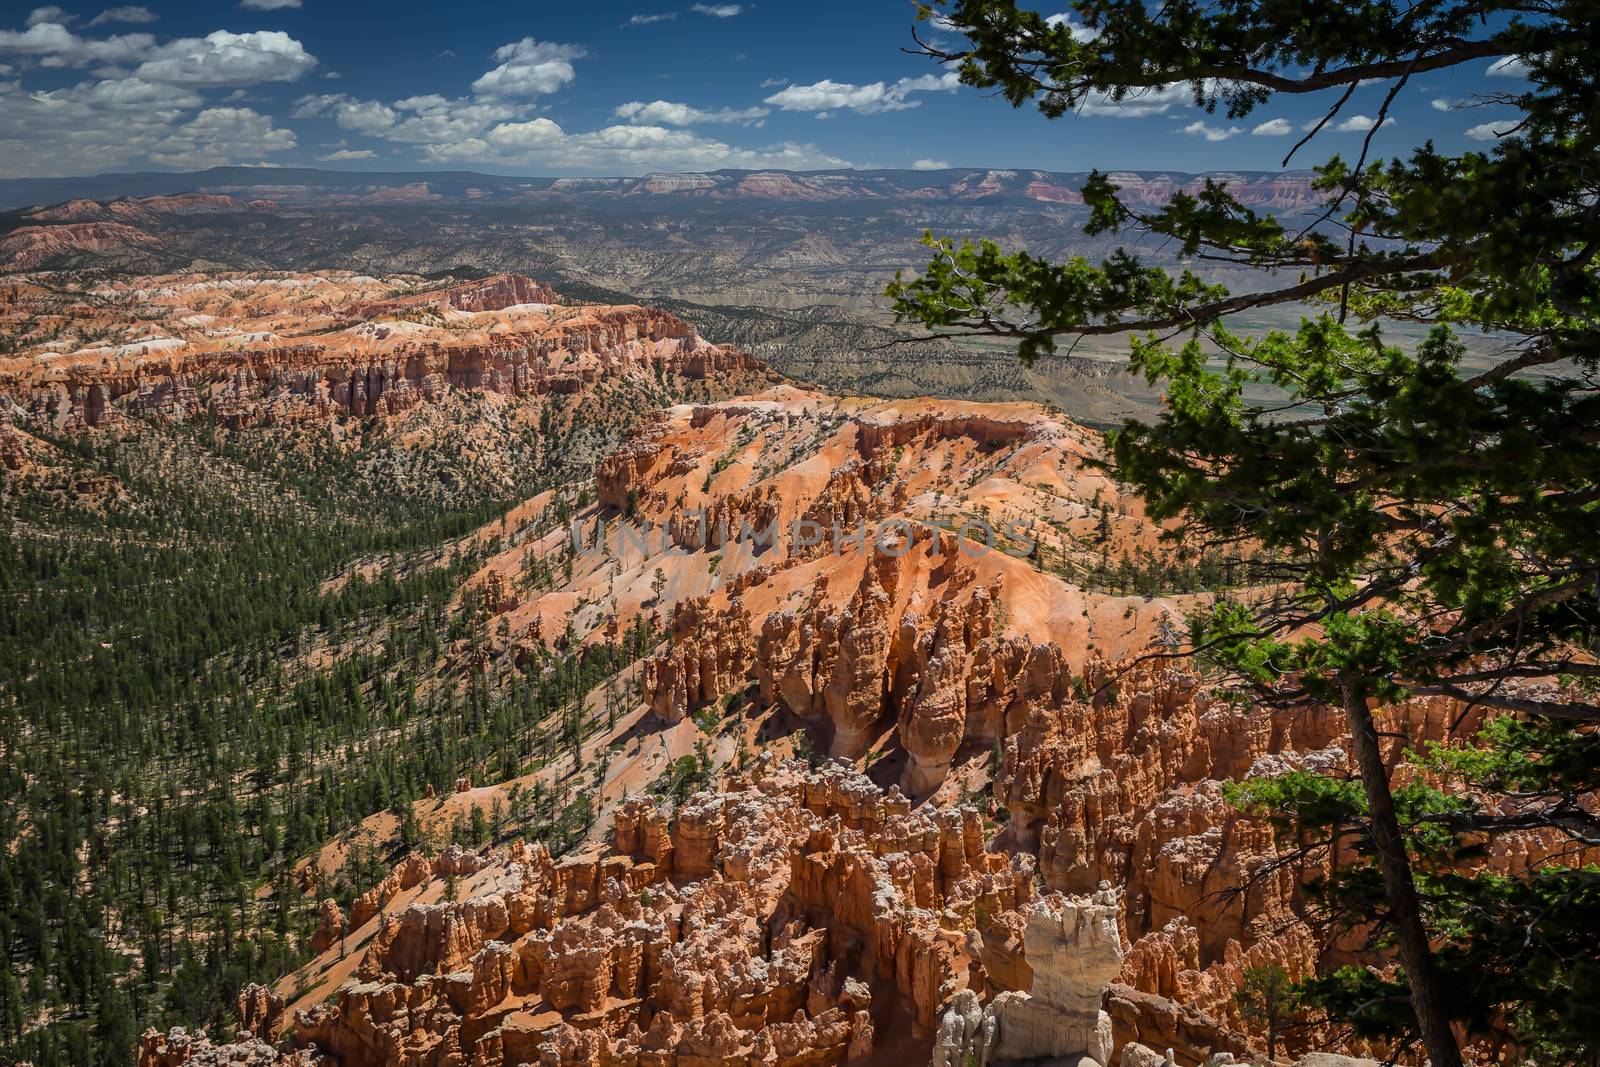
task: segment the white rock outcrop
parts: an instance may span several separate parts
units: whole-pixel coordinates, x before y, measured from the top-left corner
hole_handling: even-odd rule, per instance
[[[951,998],[940,1021],[933,1059],[934,1067],[973,1064],[977,1067],[1015,1060],[1080,1057],[1098,1064],[1109,1064],[1113,1049],[1111,1020],[1101,1007],[1103,988],[1117,976],[1123,957],[1118,919],[1119,899],[1116,890],[1104,889],[1091,895],[1071,897],[1057,893],[1036,900],[1026,907],[1024,953],[1033,977],[1030,990],[1001,992],[980,1010],[975,992],[962,989]]]

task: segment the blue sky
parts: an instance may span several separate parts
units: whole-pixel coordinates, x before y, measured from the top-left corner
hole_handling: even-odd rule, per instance
[[[0,176],[46,176],[134,169],[189,169],[226,163],[308,165],[357,170],[470,169],[516,174],[625,174],[724,167],[1034,167],[1048,169],[1275,169],[1304,124],[1332,102],[1323,97],[1280,99],[1242,121],[1198,112],[1182,89],[1053,121],[960,86],[928,60],[904,54],[914,19],[909,0],[726,3],[638,2],[520,3],[335,0],[150,1],[141,5],[6,5],[0,18]],[[1406,88],[1373,143],[1379,153],[1397,153],[1430,137],[1447,149],[1485,145],[1513,116],[1504,106],[1471,106],[1472,93],[1518,85],[1515,63],[1494,72],[1485,64],[1429,76]],[[1303,167],[1337,151],[1355,154],[1386,87],[1362,87],[1341,114],[1344,128],[1326,131],[1294,160]]]

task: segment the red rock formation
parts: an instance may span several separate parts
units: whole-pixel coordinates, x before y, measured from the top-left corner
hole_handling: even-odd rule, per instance
[[[855,402],[782,387],[752,398],[671,408],[599,466],[592,517],[653,523],[666,542],[625,561],[635,587],[670,566],[674,593],[618,588],[636,611],[671,618],[670,633],[639,671],[651,730],[755,685],[758,714],[778,707],[813,723],[842,761],[893,749],[906,760],[899,787],[886,790],[836,764],[817,772],[766,762],[669,814],[640,799],[616,808],[611,847],[557,862],[541,847],[411,858],[353,903],[348,919],[325,904],[312,976],[350,944],[353,975],[292,1012],[295,1055],[322,1049],[345,1067],[596,1063],[656,1067],[830,1064],[873,1057],[887,1041],[948,1062],[1086,1053],[1109,1065],[1116,1045],[1138,1041],[1199,1061],[1214,1048],[1244,1055],[1255,1036],[1231,1000],[1248,967],[1275,964],[1296,975],[1353,949],[1323,942],[1304,917],[1296,888],[1320,869],[1279,865],[1270,829],[1225,802],[1223,784],[1299,766],[1348,771],[1337,711],[1270,717],[1212,691],[1197,675],[1167,667],[1107,665],[1146,647],[1181,601],[1090,595],[1042,567],[1043,552],[976,552],[959,519],[1042,516],[1041,543],[1066,557],[1103,524],[1117,550],[1149,544],[1151,525],[1090,463],[1094,441],[1068,424],[1022,407]],[[471,343],[487,363],[463,371],[472,387],[555,390],[605,365],[632,370],[744,365],[652,312],[624,307],[515,326]],[[373,315],[494,316],[534,295],[513,281],[361,305]],[[1406,742],[1466,738],[1479,723],[1444,701],[1420,701],[1381,711],[1392,759]],[[549,593],[564,614],[599,601],[598,584],[624,574],[623,560],[579,561],[567,586]],[[542,609],[508,591],[512,546],[475,577],[491,610],[524,616]],[[975,809],[912,804],[982,782],[991,773],[999,833]],[[1489,863],[1510,871],[1543,861],[1551,844],[1533,836],[1501,842]],[[195,1060],[198,1042],[148,1034],[141,1055],[152,1065]],[[175,353],[131,369],[182,383],[187,356]],[[751,543],[741,531],[806,525],[819,536]],[[130,398],[104,382],[84,403],[104,414]],[[240,1017],[275,1021],[274,1003],[254,995]],[[404,375],[382,382],[381,403],[417,386]],[[906,537],[887,543],[868,528],[903,520]],[[411,340],[368,337],[427,361]],[[586,639],[620,633],[621,609]],[[447,900],[431,882],[448,876],[464,898]],[[528,376],[506,369],[537,351]]]
[[[737,599],[724,611],[711,611],[705,598],[694,598],[677,606],[667,647],[644,663],[643,674],[644,686],[655,714],[666,724],[681,721],[687,713],[705,706],[743,684],[749,665],[754,643]]]
[[[320,905],[318,930],[312,936],[310,946],[314,952],[323,952],[337,944],[347,934],[346,917],[335,900],[329,898],[323,900]]]
[[[381,912],[355,972],[330,1001],[296,1011],[289,1055],[331,1054],[344,1067],[389,1064],[653,1064],[676,1067],[728,1064],[826,1065],[870,1059],[878,1033],[911,1029],[926,1056],[943,1002],[982,974],[983,963],[958,932],[983,917],[1014,915],[1034,898],[1031,860],[986,851],[976,811],[912,812],[906,799],[840,767],[806,774],[800,765],[765,762],[723,792],[696,794],[671,821],[637,800],[617,813],[612,850],[555,863],[541,847],[518,847],[488,856],[474,883],[488,887],[456,902],[400,904]],[[140,1056],[148,1067],[198,1062],[195,1049],[151,1033]],[[246,1011],[253,1021],[272,1016],[275,1003],[252,992]]]
[[[669,646],[644,668],[646,696],[667,723],[755,681],[762,705],[779,705],[818,726],[832,755],[853,760],[889,734],[908,756],[901,786],[920,798],[939,788],[960,753],[985,753],[1005,730],[1006,709],[1031,699],[1029,674],[1049,673],[1033,651],[1054,646],[1059,664],[1083,665],[1099,648],[1120,655],[1140,651],[1181,607],[1169,600],[1091,596],[1038,566],[1045,553],[1069,560],[1105,524],[1119,553],[1153,542],[1156,530],[1139,518],[1138,504],[1086,462],[1098,447],[1091,435],[1024,405],[847,402],[782,386],[753,397],[665,410],[597,468],[598,508],[580,522],[588,537],[617,518],[651,535],[629,552],[612,528],[605,543],[621,570],[644,576],[663,569],[681,616]],[[715,580],[705,584],[680,557],[699,555]]]
[[[284,1014],[285,1004],[283,997],[275,991],[259,984],[251,983],[240,991],[237,1004],[237,1011],[241,1028],[266,1041],[274,1039]]]
[[[230,425],[289,422],[338,414],[395,415],[454,388],[523,396],[579,393],[607,375],[675,375],[695,381],[758,372],[762,364],[747,355],[708,344],[685,322],[665,312],[640,307],[554,308],[550,289],[524,277],[509,275],[375,301],[360,300],[370,287],[353,280],[314,275],[210,279],[150,278],[139,289],[109,287],[101,298],[145,305],[164,314],[160,333],[140,324],[122,327],[119,340],[70,351],[43,351],[0,361],[0,392],[20,402],[34,420],[57,427],[96,426],[124,409],[180,420],[206,415]],[[303,303],[275,307],[268,299],[305,292],[325,300],[313,315]],[[81,318],[103,314],[87,308]]]
[[[474,312],[503,310],[517,305],[532,304],[553,304],[558,301],[555,292],[548,286],[522,275],[500,274],[486,279],[471,281],[383,301],[357,305],[347,312],[352,318],[365,319],[389,317],[408,309],[436,307]]]
[[[11,271],[27,271],[65,253],[80,252],[104,253],[130,249],[158,249],[161,244],[158,238],[136,227],[119,222],[99,221],[42,226],[23,226],[0,238],[0,269]]]
[[[77,199],[28,211],[26,217],[41,223],[119,222],[137,225],[152,222],[160,215],[190,215],[232,213],[255,209],[257,204],[246,204],[230,196],[214,194],[187,193],[174,195],[121,199],[102,203],[88,199]]]

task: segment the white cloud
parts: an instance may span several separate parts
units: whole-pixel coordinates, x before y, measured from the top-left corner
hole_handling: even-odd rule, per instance
[[[76,17],[67,14],[60,6],[51,5],[36,8],[31,12],[25,24],[28,28],[43,23],[52,23],[62,25],[72,21]]]
[[[514,123],[503,123],[489,132],[488,140],[498,149],[521,151],[560,145],[567,137],[557,122],[541,117],[529,121]]]
[[[568,137],[558,153],[547,156],[554,165],[576,168],[643,170],[659,169],[774,168],[800,169],[850,166],[846,161],[821,151],[812,145],[789,142],[753,149],[742,149],[683,130],[633,126],[614,126]]]
[[[1136,90],[1119,101],[1100,91],[1091,91],[1078,107],[1078,114],[1116,117],[1144,117],[1166,113],[1175,105],[1185,104],[1192,99],[1192,92],[1185,83],[1171,83],[1166,85]]]
[[[930,159],[925,158],[914,161],[912,165],[912,169],[922,171],[942,170],[950,168],[950,164],[944,160]]]
[[[493,57],[500,65],[489,71],[472,83],[473,90],[480,95],[506,97],[544,95],[555,91],[576,78],[571,60],[585,57],[586,51],[578,46],[539,42],[530,36],[503,46],[493,52]]]
[[[198,89],[248,85],[265,79],[291,77],[315,62],[297,43],[283,35],[215,34],[205,39],[182,39],[158,48],[148,33],[94,40],[70,33],[61,22],[39,22],[22,32],[0,32],[0,48],[37,57],[41,66],[63,67],[78,63],[97,63],[100,78],[57,89],[28,91],[13,83],[0,83],[0,174],[17,176],[109,171],[138,161],[168,167],[203,167],[232,162],[251,162],[298,147],[294,131],[276,126],[272,118],[245,106],[207,106]],[[96,16],[97,22],[147,21],[148,10],[111,8]],[[119,61],[140,62],[134,74],[112,65]],[[216,72],[235,63],[224,76]]]
[[[136,33],[100,39],[83,38],[73,33],[60,23],[39,22],[31,25],[24,31],[0,31],[0,52],[42,57],[40,63],[46,66],[79,66],[95,63],[121,64],[135,61],[149,52],[156,42],[152,34]]]
[[[766,102],[786,110],[798,110],[803,111],[842,107],[865,107],[881,103],[887,90],[885,83],[877,82],[862,86],[825,79],[809,85],[790,86],[766,98]]]
[[[157,16],[145,6],[120,6],[103,10],[86,24],[91,27],[113,22],[136,24],[148,24],[157,20]]]
[[[399,114],[395,109],[376,101],[360,101],[343,94],[326,94],[303,97],[297,101],[292,114],[295,118],[331,117],[341,129],[370,135],[392,128],[399,119]]]
[[[394,126],[374,135],[388,140],[417,145],[426,161],[434,163],[481,163],[515,165],[572,171],[635,173],[651,170],[699,170],[719,168],[816,168],[849,166],[848,162],[809,145],[786,142],[758,148],[742,148],[680,128],[657,125],[617,124],[586,132],[569,132],[547,117],[526,118],[514,107],[489,101],[462,101],[431,95],[392,102],[394,107],[408,116]]]
[[[1375,118],[1359,114],[1348,117],[1332,128],[1337,132],[1348,133],[1371,131],[1378,123]],[[1386,127],[1396,124],[1393,116],[1384,118],[1382,125]]]
[[[1517,56],[1507,56],[1493,62],[1485,69],[1485,74],[1492,77],[1505,77],[1524,78],[1529,75],[1529,69],[1523,57]]]
[[[1450,100],[1443,98],[1435,98],[1429,103],[1434,110],[1445,112],[1453,110],[1456,105]]]
[[[1096,31],[1088,27],[1074,23],[1071,13],[1060,13],[1046,17],[1045,21],[1047,25],[1054,27],[1065,24],[1069,27],[1072,38],[1076,41],[1083,42],[1095,39],[1098,35]]]
[[[188,109],[200,106],[201,98],[187,88],[149,83],[127,77],[82,83],[68,88],[38,92],[22,91],[14,85],[0,85],[0,173],[9,176],[43,175],[105,171],[143,156],[167,135]]]
[[[867,114],[909,109],[920,105],[920,101],[906,99],[914,92],[953,91],[959,86],[959,77],[954,71],[940,75],[925,75],[913,78],[902,78],[891,85],[880,81],[863,85],[824,80],[808,85],[792,85],[766,97],[765,103],[789,111],[833,111],[839,109],[848,109]]]
[[[675,20],[678,12],[666,12],[657,14],[634,14],[622,26],[623,28],[640,26]]]
[[[179,38],[158,47],[134,73],[147,80],[207,87],[243,86],[274,81],[294,81],[317,65],[317,59],[305,51],[301,43],[282,31],[258,31],[239,34],[218,30],[202,38]]]
[[[1251,133],[1255,136],[1281,136],[1290,134],[1293,128],[1291,123],[1283,118],[1274,118],[1261,123],[1252,129]]]
[[[272,11],[286,9],[299,9],[302,5],[302,0],[240,0],[239,6],[244,9],[262,11]]]
[[[24,32],[10,30],[0,31],[0,52],[36,55],[63,53],[81,47],[81,40],[63,25],[56,23],[31,24]]]
[[[520,118],[523,109],[505,102],[446,98],[433,93],[394,101],[392,106],[407,116],[380,135],[387,139],[404,143],[421,145],[432,154],[434,146],[449,145],[480,138],[494,124]]]
[[[770,113],[768,108],[757,107],[742,109],[723,108],[717,109],[700,109],[687,104],[658,100],[648,103],[633,101],[620,105],[615,110],[614,115],[631,123],[649,125],[687,126],[700,123],[730,123],[747,125],[757,123]]]
[[[1466,130],[1465,134],[1468,138],[1479,141],[1494,141],[1512,133],[1518,124],[1518,120],[1510,119],[1505,119],[1476,125]]]
[[[375,158],[377,154],[374,150],[341,148],[330,153],[316,157],[321,161],[329,162],[363,160]]]
[[[148,154],[154,162],[172,167],[193,169],[239,162],[255,161],[269,153],[293,150],[298,146],[293,131],[274,127],[272,119],[249,108],[218,107],[202,110],[191,120],[178,127]]]
[[[1231,138],[1243,132],[1242,127],[1235,126],[1224,128],[1210,126],[1206,122],[1197,120],[1184,127],[1182,132],[1192,136],[1202,136],[1206,140],[1212,142],[1220,142]]]
[[[739,15],[744,9],[742,4],[714,4],[696,3],[691,6],[690,10],[700,14],[718,18],[729,18]]]
[[[94,106],[115,110],[139,111],[148,108],[158,109],[186,109],[200,106],[202,99],[198,94],[184,87],[148,82],[135,76],[82,83],[72,89],[51,93],[32,94],[38,97],[69,98]]]
[[[778,87],[789,84],[789,79],[783,78],[768,78],[759,83],[759,88],[765,89]]]

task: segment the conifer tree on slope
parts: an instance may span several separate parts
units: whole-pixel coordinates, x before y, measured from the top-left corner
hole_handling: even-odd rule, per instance
[[[1130,333],[1132,366],[1163,385],[1167,405],[1153,425],[1128,424],[1110,436],[1116,471],[1145,494],[1155,518],[1178,518],[1189,544],[1260,548],[1271,560],[1259,577],[1289,590],[1266,603],[1224,601],[1193,621],[1193,648],[1249,685],[1264,706],[1287,709],[1319,701],[1343,708],[1360,784],[1297,774],[1235,792],[1325,849],[1345,842],[1364,859],[1316,888],[1329,915],[1376,924],[1376,942],[1399,960],[1398,977],[1348,969],[1310,983],[1309,997],[1360,1032],[1420,1041],[1435,1067],[1460,1064],[1459,1036],[1493,1031],[1520,1051],[1571,1061],[1594,1047],[1600,987],[1591,934],[1600,922],[1600,871],[1573,860],[1600,843],[1592,793],[1600,775],[1595,647],[1600,605],[1600,277],[1600,96],[1596,89],[1595,2],[1420,0],[1410,3],[1076,0],[1070,19],[1020,10],[1012,0],[941,0],[919,13],[941,24],[920,51],[959,70],[962,81],[1053,117],[1183,84],[1199,107],[1238,119],[1285,95],[1316,94],[1324,114],[1290,155],[1344,116],[1359,85],[1383,96],[1355,162],[1333,156],[1315,172],[1327,205],[1312,224],[1258,215],[1214,182],[1147,212],[1120,202],[1114,182],[1096,173],[1084,188],[1090,232],[1162,239],[1199,265],[1272,271],[1273,285],[1235,294],[1196,271],[1167,272],[1122,249],[1102,261],[1052,262],[990,243],[928,239],[935,257],[920,276],[891,284],[897,315],[949,334],[1010,337],[1025,361],[1052,354],[1061,338]],[[1494,115],[1517,111],[1491,148],[1452,155],[1425,144],[1402,159],[1372,160],[1370,146],[1396,98],[1430,72],[1495,65],[1525,76],[1491,100]],[[1372,707],[1410,695],[1447,695],[1495,714],[1478,749],[1410,754],[1466,789],[1394,788]],[[1473,853],[1501,834],[1535,829],[1564,842],[1550,865],[1511,880],[1484,873]],[[1278,304],[1308,305],[1297,330],[1248,337],[1227,328],[1227,315]],[[1490,366],[1465,365],[1461,330],[1510,338]],[[1411,352],[1385,342],[1384,322],[1425,324],[1427,338]],[[1247,386],[1270,381],[1288,400],[1269,411],[1245,400]]]

